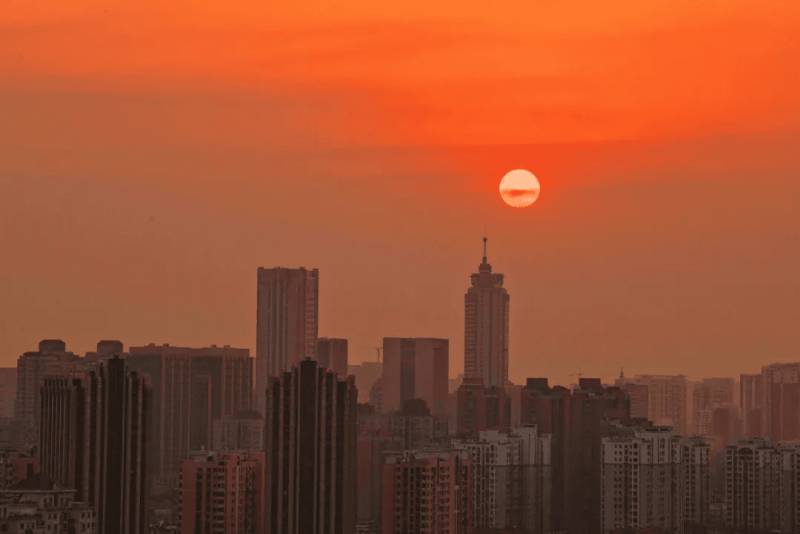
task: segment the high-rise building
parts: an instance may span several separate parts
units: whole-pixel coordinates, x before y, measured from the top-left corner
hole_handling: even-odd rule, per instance
[[[528,378],[520,394],[520,421],[522,425],[536,425],[538,431],[551,437],[552,490],[550,523],[555,531],[566,530],[567,507],[566,496],[567,447],[570,424],[569,420],[571,392],[562,386],[550,387],[546,378]]]
[[[96,350],[88,352],[85,354],[83,359],[85,363],[95,363],[111,357],[115,355],[120,356],[125,356],[124,345],[120,340],[100,340],[96,345]]]
[[[386,427],[384,415],[376,412],[375,408],[368,404],[359,404],[357,411],[357,428],[356,479],[357,509],[356,532],[360,534],[378,534],[380,526],[383,456],[384,450],[396,450],[394,444],[395,440]]]
[[[153,392],[153,412],[150,424],[149,460],[153,483],[160,489],[170,490],[175,487],[181,462],[190,451],[210,447],[213,439],[213,420],[232,416],[252,408],[252,360],[247,349],[213,346],[201,348],[191,348],[151,344],[144,346],[129,348],[128,366],[147,377]]]
[[[615,422],[624,424],[630,421],[630,400],[621,389],[614,387],[604,387],[598,378],[580,378],[578,386],[571,393],[567,415],[567,434],[565,460],[566,478],[565,482],[567,514],[566,521],[567,531],[591,534],[600,532],[601,524],[601,510],[599,497],[601,490],[601,467],[602,459],[601,440],[613,432]]]
[[[472,532],[473,488],[470,454],[467,450],[416,450],[385,453],[383,469],[382,514],[382,534],[468,534]]]
[[[416,398],[425,400],[433,415],[446,415],[447,411],[449,360],[449,343],[448,339],[428,338],[383,338],[383,385],[382,408],[386,413],[400,410],[405,401]]]
[[[348,374],[354,376],[356,386],[359,392],[359,402],[364,403],[369,403],[369,395],[372,388],[382,375],[383,367],[382,362],[370,361],[364,361],[362,363],[348,366]]]
[[[315,269],[309,270],[302,268],[293,269],[278,267],[276,268],[259,268],[257,272],[256,375],[255,383],[256,391],[255,397],[257,409],[262,411],[264,403],[264,394],[270,377],[277,377],[305,358],[314,358],[317,352],[319,271]]]
[[[710,501],[709,492],[709,445],[700,438],[680,438],[668,427],[655,427],[632,430],[631,434],[602,438],[602,459],[601,508],[603,533],[652,528],[663,532],[688,533],[691,525],[703,525],[707,520]]]
[[[17,387],[17,368],[0,368],[0,419],[10,419],[14,417],[14,409]]]
[[[279,377],[270,379],[265,408],[266,498],[265,512],[266,532],[270,534],[337,534],[354,532],[356,517],[355,483],[356,471],[356,435],[357,392],[352,378],[341,379],[334,373],[322,367],[313,359],[306,359]]]
[[[330,338],[320,337],[317,342],[317,347],[316,358],[320,365],[329,369],[343,377],[348,374],[348,340],[339,338]]]
[[[692,400],[692,408],[693,434],[712,437],[713,433],[712,425],[714,414],[718,408],[725,406],[733,406],[735,399],[736,381],[732,378],[705,378],[694,385]]]
[[[264,421],[259,412],[253,410],[239,413],[235,416],[216,419],[213,424],[213,449],[217,451],[263,450]]]
[[[478,531],[489,530],[493,532],[511,530],[533,534],[552,533],[551,512],[552,481],[551,476],[550,435],[539,435],[536,426],[517,427],[507,433],[495,431],[482,431],[477,438],[453,441],[453,448],[466,450],[471,454],[473,493],[472,508],[472,524]]]
[[[761,391],[763,396],[761,404],[762,408],[762,429],[765,436],[776,442],[800,439],[800,362],[792,363],[776,363],[762,367]]]
[[[105,360],[87,375],[87,406],[84,468],[87,473],[81,494],[96,509],[98,534],[144,534],[147,530],[146,511],[147,479],[147,445],[151,429],[148,424],[152,408],[151,390],[142,375],[128,367],[126,359],[114,356]]]
[[[632,379],[634,383],[646,385],[648,389],[648,417],[654,424],[662,426],[670,426],[678,433],[682,435],[690,434],[689,423],[687,414],[688,408],[688,381],[684,375],[639,375]]]
[[[800,447],[796,444],[776,445],[762,438],[741,441],[725,449],[725,490],[724,525],[739,532],[774,532],[789,533],[800,532],[800,494],[797,490],[800,473]]]
[[[77,499],[92,505],[96,513],[97,533],[102,534],[143,534],[146,530],[145,514],[147,417],[150,407],[150,394],[144,380],[138,373],[129,371],[123,358],[113,357],[100,363],[82,378],[49,377],[45,379],[42,391],[41,443],[40,448],[42,475],[62,486],[75,490]]]
[[[619,377],[615,382],[615,385],[627,393],[631,402],[631,418],[648,419],[649,415],[649,393],[648,386],[644,384],[640,384],[626,379],[622,370]]]
[[[509,354],[509,294],[503,286],[504,274],[492,273],[492,266],[487,262],[486,241],[484,237],[484,254],[477,273],[473,273],[470,277],[471,285],[465,295],[465,337],[464,342],[465,358],[464,362],[465,378],[481,378],[486,387],[505,387],[508,380]]]
[[[507,431],[510,427],[510,400],[506,392],[505,388],[497,386],[484,387],[481,379],[465,377],[456,394],[457,413],[456,420],[456,434],[463,436],[475,436],[482,431],[489,430]]]
[[[87,482],[86,454],[87,447],[86,438],[87,393],[85,383],[79,378],[55,377],[45,377],[41,390],[41,402],[40,445],[39,449],[40,453],[41,471],[46,478],[63,487],[78,490],[78,500],[89,500],[85,490]]]
[[[740,377],[740,394],[739,399],[744,437],[748,438],[765,437],[765,430],[763,424],[763,414],[764,410],[763,403],[764,398],[763,385],[763,378],[761,374],[742,374]]]
[[[26,352],[17,359],[17,381],[15,411],[15,418],[26,426],[32,429],[30,437],[33,443],[38,442],[38,434],[40,410],[40,390],[46,376],[70,376],[77,368],[80,360],[73,352],[67,352],[65,343],[60,340],[42,340],[39,344],[39,350],[35,352]]]
[[[91,506],[76,500],[76,490],[63,487],[41,475],[37,475],[18,483],[12,487],[0,490],[0,532],[18,534],[96,534],[95,513]]]
[[[180,482],[180,521],[182,534],[259,534],[263,532],[264,479],[264,453],[259,451],[222,453],[205,451],[198,451],[182,462]]]

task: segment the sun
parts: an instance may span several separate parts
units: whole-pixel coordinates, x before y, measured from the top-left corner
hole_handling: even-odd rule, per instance
[[[499,191],[504,202],[510,206],[517,208],[522,208],[530,206],[536,202],[540,194],[541,187],[537,178],[532,172],[522,169],[516,169],[508,172],[502,179],[499,185]]]

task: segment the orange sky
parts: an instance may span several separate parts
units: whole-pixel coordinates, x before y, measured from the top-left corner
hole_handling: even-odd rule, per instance
[[[160,7],[138,2],[9,0],[0,20],[0,360],[6,366],[43,336],[63,337],[75,350],[85,351],[99,337],[117,337],[127,342],[226,343],[253,347],[256,265],[314,265],[322,270],[321,334],[350,337],[354,361],[373,355],[368,349],[386,335],[432,335],[452,338],[452,373],[462,368],[462,297],[469,273],[479,262],[481,233],[489,232],[491,262],[505,274],[512,297],[512,379],[543,373],[565,382],[575,372],[610,376],[623,366],[631,372],[739,373],[770,361],[798,358],[800,273],[798,168],[800,5],[796,2],[508,2],[490,10],[485,2],[319,3],[278,6],[263,2],[172,2]],[[517,167],[531,168],[543,181],[542,197],[534,208],[517,212],[502,206],[495,188],[504,171]]]

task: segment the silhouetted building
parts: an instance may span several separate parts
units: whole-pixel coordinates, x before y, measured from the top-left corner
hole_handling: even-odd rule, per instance
[[[705,378],[694,385],[694,389],[692,397],[692,408],[693,434],[707,436],[713,436],[712,422],[715,411],[721,406],[734,406],[736,383],[734,378]]]
[[[26,352],[17,359],[17,382],[15,412],[15,418],[31,429],[30,436],[31,445],[38,442],[38,434],[40,410],[40,389],[46,376],[70,376],[78,367],[79,359],[75,354],[66,351],[66,344],[60,340],[42,340],[39,344],[39,350],[35,352]]]
[[[83,378],[46,377],[42,390],[41,442],[40,449],[42,475],[64,487],[75,490],[77,499],[92,505],[96,513],[97,532],[101,534],[141,534],[145,532],[146,458],[147,418],[149,410],[149,390],[139,373],[128,371],[124,358],[112,357],[99,364]]]
[[[666,532],[682,534],[690,532],[688,526],[707,524],[710,501],[709,486],[709,446],[702,438],[681,438],[666,426],[632,430],[632,434],[602,438],[602,478],[601,491],[602,533],[609,533],[624,529],[656,528]]]
[[[62,487],[41,474],[17,483],[14,487],[0,490],[0,532],[18,534],[96,534],[95,512],[90,505],[76,501],[76,490]]]
[[[85,491],[87,484],[86,452],[87,448],[87,393],[85,383],[79,378],[55,377],[46,377],[41,388],[40,445],[39,450],[42,475],[62,487],[78,490],[78,500],[88,500],[88,495]]]
[[[465,450],[414,450],[410,451],[386,453],[383,468],[382,515],[382,534],[468,534],[472,532],[473,486],[470,453]]]
[[[551,505],[552,487],[550,458],[550,435],[539,435],[535,426],[516,428],[507,433],[495,431],[482,431],[477,438],[453,441],[453,448],[469,450],[472,468],[473,496],[472,505],[472,526],[480,531],[484,529],[494,532],[509,530],[531,534],[542,534],[552,532],[551,517]]]
[[[317,339],[317,345],[316,358],[320,365],[333,371],[341,377],[347,376],[348,372],[348,343],[347,339],[322,337]]]
[[[480,378],[486,387],[505,387],[508,380],[509,352],[509,296],[507,290],[503,287],[504,275],[492,272],[492,266],[487,262],[486,241],[484,237],[484,254],[477,273],[470,275],[471,286],[465,294],[465,345],[464,378]]]
[[[87,352],[84,356],[83,360],[84,366],[93,364],[111,357],[115,355],[119,356],[123,356],[125,355],[123,342],[117,340],[101,340],[97,343],[95,352]]]
[[[761,374],[742,374],[740,377],[740,408],[742,420],[744,436],[748,438],[761,437],[765,437],[764,418],[764,395],[763,378]]]
[[[258,411],[252,411],[242,412],[234,416],[215,420],[213,424],[214,428],[212,441],[214,450],[221,451],[250,450],[263,450],[264,420]]]
[[[399,411],[402,407],[404,401],[417,398],[425,400],[433,415],[446,415],[448,390],[449,354],[449,343],[448,339],[426,338],[383,338],[383,381],[382,410],[386,412]]]
[[[687,413],[688,409],[688,381],[684,375],[638,375],[632,381],[636,383],[646,385],[648,389],[648,417],[654,424],[673,427],[680,435],[688,435],[689,429]]]
[[[147,458],[147,446],[150,431],[149,420],[152,408],[151,391],[142,375],[128,367],[126,359],[114,356],[105,360],[87,375],[87,398],[85,466],[87,475],[80,495],[95,507],[97,518],[97,530],[99,534],[142,534],[146,532]]]
[[[333,534],[354,532],[356,517],[355,485],[356,481],[356,432],[357,392],[352,378],[339,379],[337,375],[318,365],[315,360],[306,359],[278,378],[271,378],[267,392],[265,412],[266,492],[266,532],[272,534]]]
[[[376,534],[380,527],[383,456],[383,451],[394,449],[393,445],[394,439],[385,423],[385,415],[378,413],[372,405],[359,403],[357,409],[357,426],[356,481],[357,511],[356,532],[366,534]]]
[[[355,383],[359,393],[359,402],[366,403],[370,402],[369,395],[374,384],[378,381],[382,374],[383,370],[382,362],[366,361],[359,364],[348,366],[348,375],[353,375],[355,379]]]
[[[146,346],[130,347],[130,354],[127,360],[130,367],[148,377],[153,393],[153,410],[150,433],[152,437],[148,456],[154,484],[162,491],[175,487],[181,462],[191,450],[210,447],[213,437],[213,421],[252,409],[252,360],[247,349],[213,346],[201,348],[190,348],[151,344]]]
[[[551,435],[552,490],[550,523],[555,531],[565,530],[567,513],[566,490],[567,452],[568,433],[570,428],[570,408],[571,392],[566,388],[559,386],[551,388],[546,378],[528,378],[520,394],[520,421],[522,425],[535,425],[541,434]]]
[[[264,453],[260,451],[222,453],[206,451],[191,453],[189,458],[182,462],[180,482],[180,506],[181,532],[185,534],[259,534],[263,532],[264,478]]]
[[[727,528],[740,529],[736,532],[771,532],[792,533],[800,531],[800,495],[797,490],[800,473],[800,446],[796,445],[775,446],[772,442],[764,439],[750,439],[727,447],[725,455],[725,492],[724,523]]]
[[[465,377],[456,394],[457,400],[457,420],[456,431],[459,436],[476,436],[480,431],[489,430],[507,431],[510,427],[510,415],[511,411],[509,399],[504,388],[500,387],[484,387],[481,379]]]
[[[573,390],[569,402],[565,461],[566,471],[566,522],[568,531],[590,534],[601,532],[601,509],[599,496],[601,492],[601,467],[602,461],[601,440],[613,432],[612,422],[628,422],[630,418],[630,403],[626,393],[617,387],[604,388],[599,379],[581,378],[578,387]]]
[[[649,409],[649,389],[647,385],[634,382],[626,379],[622,370],[619,377],[615,382],[615,385],[627,393],[630,399],[631,407],[631,418],[648,419],[650,414]]]
[[[0,419],[10,419],[14,417],[17,386],[17,368],[0,368]]]
[[[315,358],[317,350],[318,324],[318,303],[319,270],[295,269],[277,267],[275,268],[259,268],[257,274],[256,376],[255,380],[257,409],[262,411],[264,404],[264,394],[270,377],[277,377],[305,358]]]

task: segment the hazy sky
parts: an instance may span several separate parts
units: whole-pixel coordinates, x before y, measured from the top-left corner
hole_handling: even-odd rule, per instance
[[[321,269],[321,335],[349,337],[352,362],[373,357],[382,336],[438,336],[451,338],[451,375],[463,368],[463,292],[480,259],[481,235],[490,237],[490,261],[505,277],[511,296],[511,378],[545,374],[560,382],[575,380],[572,373],[610,377],[620,371],[731,375],[774,361],[800,359],[800,68],[800,3],[795,1],[505,2],[491,9],[486,2],[306,3],[239,1],[167,2],[5,0],[0,26],[0,363],[9,366],[43,337],[60,337],[81,353],[101,338],[194,345],[217,343],[254,348],[256,266],[307,266]],[[536,172],[542,184],[541,198],[533,208],[517,211],[502,204],[496,188],[505,171],[519,166]]]

